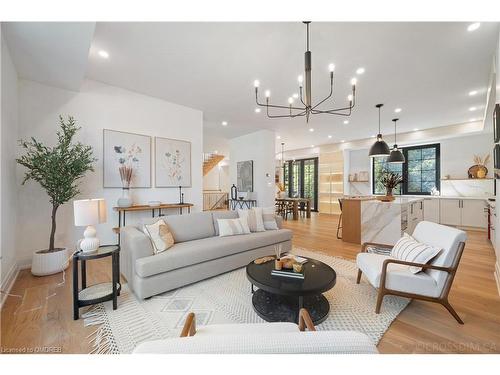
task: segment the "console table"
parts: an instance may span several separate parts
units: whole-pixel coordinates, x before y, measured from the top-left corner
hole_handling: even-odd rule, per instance
[[[169,203],[154,206],[146,205],[134,205],[130,207],[113,207],[113,210],[118,212],[118,227],[113,228],[113,231],[119,235],[120,235],[120,228],[126,225],[126,212],[137,211],[151,211],[153,217],[155,217],[155,213],[157,212],[159,216],[163,216],[162,209],[179,209],[179,215],[180,213],[182,216],[184,208],[186,208],[189,214],[194,204],[188,203],[175,203],[171,204]]]
[[[249,209],[256,206],[257,205],[257,201],[253,199],[229,199],[229,205],[231,210],[236,210],[239,206],[239,208],[244,209],[245,207]]]

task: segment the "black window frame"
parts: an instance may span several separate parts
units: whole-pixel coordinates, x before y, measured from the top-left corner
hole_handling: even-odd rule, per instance
[[[318,212],[319,202],[319,158],[317,157],[308,158],[291,160],[284,161],[287,167],[283,169],[283,176],[284,186],[287,185],[286,188],[288,196],[291,197],[293,194],[293,177],[291,173],[294,163],[299,163],[300,173],[299,171],[300,179],[298,182],[299,196],[303,198],[304,196],[304,165],[306,161],[313,160],[314,164],[314,178],[313,176],[315,182],[314,187],[314,203],[311,208],[311,211]],[[288,184],[286,182],[288,176]]]
[[[434,144],[429,144],[400,148],[405,158],[405,163],[403,163],[402,168],[403,183],[401,185],[401,190],[400,194],[395,195],[430,195],[430,192],[419,192],[409,191],[408,184],[408,152],[414,150],[429,148],[435,148],[435,179],[436,189],[440,191],[440,143],[436,143]],[[372,159],[372,194],[376,194],[375,191],[376,184],[375,177],[375,161]]]

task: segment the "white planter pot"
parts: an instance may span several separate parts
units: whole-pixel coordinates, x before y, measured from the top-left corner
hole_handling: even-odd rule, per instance
[[[49,252],[46,250],[42,250],[35,252],[33,256],[32,263],[31,271],[33,275],[38,276],[42,276],[49,275],[61,272],[67,268],[69,264],[69,261],[67,248],[58,248],[53,251]]]

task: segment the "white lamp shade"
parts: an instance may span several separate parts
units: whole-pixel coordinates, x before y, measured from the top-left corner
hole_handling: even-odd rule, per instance
[[[106,207],[106,203],[104,199],[87,199],[83,200],[74,200],[74,218],[75,226],[81,226],[96,225],[101,223],[105,223],[107,219]]]

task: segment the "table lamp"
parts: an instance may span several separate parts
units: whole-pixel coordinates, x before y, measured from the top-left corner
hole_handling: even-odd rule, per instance
[[[106,222],[106,203],[104,199],[86,199],[82,200],[74,200],[74,220],[75,226],[85,226],[87,227],[84,232],[84,237],[81,241],[79,246],[83,252],[94,252],[99,248],[100,242],[96,235],[96,230],[94,225]]]

